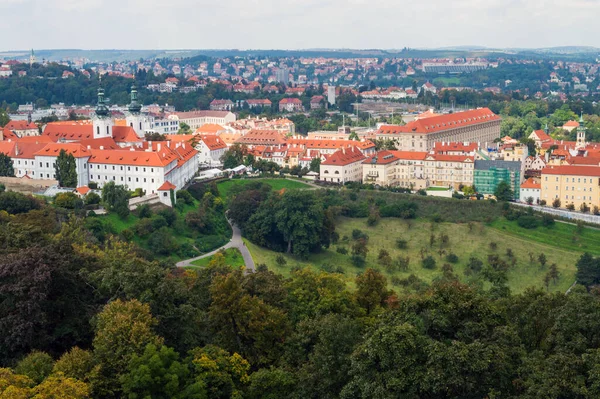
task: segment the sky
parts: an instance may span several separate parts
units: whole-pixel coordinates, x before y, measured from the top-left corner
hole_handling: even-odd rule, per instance
[[[406,47],[429,48],[472,45],[500,48],[533,48],[563,46],[600,46],[600,25],[596,20],[600,13],[600,0],[412,0],[162,0],[0,0],[0,13],[2,24],[0,51],[35,49],[252,49],[362,48],[395,49]]]

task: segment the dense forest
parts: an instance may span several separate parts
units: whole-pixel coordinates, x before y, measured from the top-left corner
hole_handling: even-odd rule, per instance
[[[288,278],[271,272],[268,265],[258,265],[255,273],[247,274],[226,264],[223,256],[217,254],[206,268],[184,270],[150,258],[125,236],[108,236],[101,240],[86,228],[85,220],[69,211],[14,192],[2,192],[0,202],[0,368],[0,397],[13,398],[392,398],[597,398],[600,394],[600,293],[594,286],[600,282],[600,259],[585,254],[578,262],[578,280],[587,286],[576,286],[567,294],[532,290],[513,296],[502,282],[501,274],[485,288],[461,284],[449,268],[439,280],[413,291],[390,290],[385,277],[378,270],[366,269],[349,286],[341,275],[307,268],[292,270]],[[327,190],[273,192],[258,183],[234,192],[228,208],[256,240],[266,236],[266,243],[301,255],[335,240],[334,212],[367,215],[373,207],[359,198],[344,199]],[[426,212],[443,211],[433,199],[417,204],[402,197],[396,203],[378,203],[381,214],[410,219]],[[449,217],[464,221],[486,216],[487,203],[469,210],[470,202],[448,202]],[[505,209],[497,204],[495,214]]]

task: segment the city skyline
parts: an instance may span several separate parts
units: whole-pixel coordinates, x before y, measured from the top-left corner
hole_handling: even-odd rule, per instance
[[[544,0],[533,4],[520,0],[506,2],[463,0],[451,3],[436,0],[423,4],[377,0],[280,1],[264,0],[259,3],[235,0],[223,4],[205,1],[175,0],[166,4],[132,0],[125,3],[109,0],[94,2],[79,2],[72,0],[0,0],[0,13],[9,17],[3,23],[7,32],[17,32],[0,51],[14,51],[32,48],[41,49],[79,48],[84,49],[214,49],[222,48],[257,49],[363,48],[396,49],[405,47],[420,48],[438,48],[469,45],[493,48],[540,48],[562,46],[600,46],[596,39],[600,31],[593,18],[600,10],[600,2],[590,0],[562,1]]]

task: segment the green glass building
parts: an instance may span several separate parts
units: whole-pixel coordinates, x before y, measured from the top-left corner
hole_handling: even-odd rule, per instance
[[[505,181],[509,183],[513,192],[514,199],[519,200],[521,177],[521,162],[514,161],[488,160],[476,160],[474,168],[474,184],[478,193],[485,194],[494,194],[497,186],[501,181]]]

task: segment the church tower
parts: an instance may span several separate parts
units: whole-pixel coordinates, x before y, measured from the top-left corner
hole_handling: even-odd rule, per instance
[[[586,129],[584,125],[583,114],[581,114],[579,122],[579,126],[577,129],[577,135],[576,148],[577,150],[584,149],[586,145]]]
[[[127,125],[133,128],[136,133],[138,137],[144,137],[146,131],[152,129],[152,122],[150,117],[141,114],[141,110],[142,106],[138,103],[137,96],[137,88],[135,82],[131,87],[131,101],[128,107],[129,114],[126,118]]]
[[[30,69],[31,69],[33,64],[36,62],[36,58],[34,54],[34,50],[32,48],[31,53],[29,59]]]
[[[93,120],[93,138],[96,139],[100,138],[113,137],[112,132],[114,124],[110,111],[105,103],[104,96],[104,89],[100,86],[98,89],[98,102],[95,110],[95,114]]]

